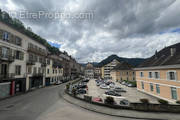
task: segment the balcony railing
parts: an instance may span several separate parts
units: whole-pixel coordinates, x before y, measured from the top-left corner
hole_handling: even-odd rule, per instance
[[[0,60],[4,61],[13,62],[14,60],[14,56],[8,54],[4,54],[0,53]]]
[[[41,77],[45,74],[41,73],[33,73],[32,76],[37,77]]]
[[[37,49],[32,47],[28,47],[28,52],[31,52],[39,55],[46,56],[47,54],[47,52],[46,51]]]
[[[35,60],[27,60],[27,65],[35,65]]]
[[[7,80],[15,78],[15,74],[13,73],[8,73],[6,74],[0,74],[0,80]]]

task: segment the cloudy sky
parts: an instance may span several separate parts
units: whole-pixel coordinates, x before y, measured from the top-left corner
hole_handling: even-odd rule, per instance
[[[179,42],[180,42],[180,0],[88,0],[90,1],[84,0],[0,0],[0,9],[13,13],[15,11],[18,15],[11,14],[22,20],[26,27],[27,26],[31,27],[34,32],[40,35],[47,40],[52,44],[58,47],[63,51],[66,51],[80,62],[96,61],[100,61],[108,56],[112,54],[116,54],[122,57],[141,57],[145,58],[149,57],[154,54],[156,50],[160,50],[166,46]],[[25,11],[29,13],[37,13],[40,17],[36,18],[38,16],[32,17],[30,14],[29,18],[20,16],[20,11]],[[53,13],[63,13],[64,17],[52,17]],[[44,14],[39,15],[41,10]]]

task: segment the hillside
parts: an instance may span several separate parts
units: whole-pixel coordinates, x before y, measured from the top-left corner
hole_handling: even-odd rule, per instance
[[[143,63],[145,59],[141,58],[127,58],[119,57],[116,55],[112,55],[103,60],[98,64],[98,67],[100,67],[106,64],[107,64],[115,59],[119,61],[124,61],[130,64],[135,67],[142,63],[142,61]]]

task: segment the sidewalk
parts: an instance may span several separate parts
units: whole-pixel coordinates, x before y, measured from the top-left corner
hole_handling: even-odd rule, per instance
[[[87,102],[76,99],[66,94],[62,95],[62,96],[66,101],[70,103],[78,106],[88,110],[103,114],[114,116],[127,118],[138,119],[155,120],[180,120],[180,115],[171,113],[160,113],[144,112],[138,111],[126,110],[114,109],[101,106],[99,106],[88,103]]]

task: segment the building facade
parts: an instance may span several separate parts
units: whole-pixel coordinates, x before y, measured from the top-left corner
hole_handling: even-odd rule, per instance
[[[119,63],[121,63],[117,60],[115,59],[113,60],[107,64],[101,67],[101,78],[106,79],[111,79],[111,74],[110,73],[113,68]]]
[[[47,57],[46,64],[47,62],[46,69],[46,75],[45,82],[46,86],[52,85],[53,84],[58,83],[63,80],[63,71],[62,64],[62,60],[59,56],[55,55],[50,55]]]
[[[135,81],[135,76],[136,78],[135,73],[134,69],[133,71],[133,66],[129,64],[126,62],[122,62],[120,63],[112,69],[110,73],[111,75],[112,80],[115,82],[120,82],[125,80],[130,81]]]
[[[137,88],[138,90],[146,93],[159,98],[162,99],[172,102],[174,102],[178,100],[180,100],[180,60],[179,62],[180,54],[180,43],[173,45],[165,48],[160,51],[155,53],[155,55],[148,59],[137,68],[134,70],[136,70]]]
[[[92,64],[90,63],[88,63],[85,68],[85,77],[88,78],[93,79],[94,77],[94,68]]]

